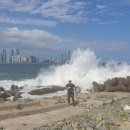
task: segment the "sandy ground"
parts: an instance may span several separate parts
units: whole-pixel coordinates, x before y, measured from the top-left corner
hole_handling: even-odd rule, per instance
[[[75,100],[80,103],[75,106],[70,105],[68,105],[66,101],[66,96],[49,98],[39,99],[31,101],[25,102],[26,101],[10,102],[2,103],[0,106],[0,128],[4,128],[7,130],[31,130],[34,128],[46,125],[47,124],[62,120],[84,113],[85,109],[86,109],[92,106],[96,106],[101,105],[104,103],[110,103],[110,102],[118,100],[124,97],[130,96],[130,94],[125,92],[116,92],[112,93],[108,92],[102,92],[100,93],[78,94],[75,99]],[[101,97],[105,95],[107,97],[111,97],[109,98],[103,98]],[[100,98],[101,98],[101,100],[97,99]],[[84,106],[85,106],[87,107],[83,107]]]

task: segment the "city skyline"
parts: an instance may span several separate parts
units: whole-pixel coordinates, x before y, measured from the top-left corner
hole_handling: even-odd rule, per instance
[[[39,1],[31,0],[23,0],[19,1],[15,0],[0,0],[0,48],[5,48],[9,49],[14,48],[18,48],[24,51],[25,54],[32,55],[36,55],[39,57],[45,56],[48,57],[59,57],[56,55],[68,50],[72,52],[78,48],[83,49],[83,50],[89,48],[94,51],[98,59],[101,58],[103,62],[114,60],[121,62],[129,62],[130,60],[129,51],[130,53],[130,37],[129,39],[130,30],[128,29],[130,26],[130,0],[68,0],[37,0]]]
[[[52,63],[61,64],[68,63],[71,57],[71,53],[69,50],[66,52],[62,52],[62,53],[58,55],[60,56],[56,58],[52,58],[44,57],[40,58],[34,55],[26,55],[19,49],[12,49],[7,51],[6,49],[2,49],[0,52],[0,63],[10,63],[15,64],[32,63],[36,64],[34,63]]]

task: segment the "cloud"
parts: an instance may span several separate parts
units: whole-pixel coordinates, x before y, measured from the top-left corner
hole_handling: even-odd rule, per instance
[[[29,12],[29,11],[34,10],[32,9],[36,7],[34,6],[36,6],[38,2],[36,2],[33,0],[24,0],[20,1],[10,0],[3,0],[5,1],[1,0],[0,1],[0,6],[1,4],[0,9],[7,9],[11,11],[25,12]]]
[[[5,15],[1,15],[3,16],[0,16],[0,22],[12,24],[16,24],[27,25],[32,25],[45,26],[52,27],[56,26],[57,22],[53,21],[43,20],[39,20],[26,18],[22,19],[15,18],[11,18]]]
[[[60,1],[58,0],[54,0],[52,1],[48,1],[37,8],[34,10],[30,12],[33,13],[39,13],[43,15],[45,17],[52,17],[59,20],[63,22],[81,23],[86,21],[86,17],[83,16],[85,12],[84,13],[84,9],[85,3],[83,2],[76,2],[69,0],[64,0]]]
[[[16,28],[12,28],[2,29],[0,31],[0,47],[2,48],[6,47],[4,48],[15,48],[26,49],[24,50],[29,49],[36,49],[34,50],[43,49],[45,47],[51,47],[51,45],[54,46],[53,44],[59,44],[62,40],[61,38],[53,34],[46,31],[34,29],[35,30],[19,30],[21,29],[14,27]]]
[[[113,24],[117,24],[119,22],[117,21],[107,21],[105,22],[100,22],[97,24],[102,25],[106,25]]]
[[[64,22],[71,23],[94,23],[93,19],[99,19],[102,21],[107,19],[107,15],[110,19],[120,19],[119,17],[114,18],[114,14],[116,16],[124,16],[120,14],[126,14],[125,10],[120,11],[121,8],[118,8],[121,6],[121,2],[123,7],[128,4],[129,6],[129,0],[123,0],[125,1],[117,0],[108,2],[107,0],[102,1],[100,0],[95,0],[95,2],[90,0],[0,0],[0,11],[2,14],[2,12],[6,13],[7,18],[3,17],[1,17],[1,21],[4,21],[8,23],[15,24],[24,24],[23,20],[24,22],[25,20],[25,24],[31,25],[46,26],[53,27],[51,26],[56,26],[57,23],[61,22],[66,23]],[[14,17],[15,18],[10,17],[10,13]],[[129,14],[129,12],[127,12],[127,17]],[[94,22],[97,23],[97,21]]]
[[[96,9],[98,9],[98,10],[106,8],[106,5],[102,5],[98,4],[96,5]]]
[[[58,20],[63,22],[67,22],[78,23],[85,22],[86,18],[84,15],[85,7],[85,2],[81,1],[65,0],[60,0],[62,1],[56,0],[50,0],[46,1],[38,0],[40,1],[31,0],[27,0],[17,1],[17,2],[13,0],[3,0],[5,1],[0,0],[0,5],[1,5],[0,9],[6,9],[10,11],[26,13],[31,14],[41,14],[44,18],[48,18],[50,17]]]

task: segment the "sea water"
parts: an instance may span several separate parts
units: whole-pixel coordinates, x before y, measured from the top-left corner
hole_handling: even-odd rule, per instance
[[[19,64],[13,65],[15,64],[0,65],[0,85],[7,89],[13,84],[20,86],[24,86],[23,93],[27,93],[31,90],[36,88],[39,86],[45,87],[53,85],[56,85],[65,87],[65,86],[68,81],[68,80],[72,80],[73,83],[81,88],[82,92],[86,92],[89,89],[93,89],[93,87],[92,82],[95,81],[99,83],[102,83],[107,80],[116,77],[126,77],[130,75],[130,65],[126,63],[119,64],[113,60],[108,62],[104,65],[101,64],[101,59],[98,59],[93,51],[89,49],[83,50],[77,49],[79,50],[74,51],[72,56],[69,62],[63,65],[58,65],[36,64]],[[58,93],[55,94],[58,95]]]
[[[37,77],[39,72],[40,72],[41,69],[46,69],[50,68],[48,67],[52,65],[49,64],[0,64],[0,80],[15,80],[19,81],[20,80],[33,79]]]

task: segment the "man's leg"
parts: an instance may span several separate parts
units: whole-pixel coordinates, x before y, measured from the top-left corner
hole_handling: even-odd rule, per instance
[[[68,94],[68,104],[70,104],[70,94]]]
[[[74,99],[74,94],[71,95],[73,106],[75,102]]]

